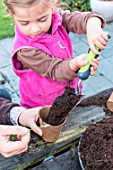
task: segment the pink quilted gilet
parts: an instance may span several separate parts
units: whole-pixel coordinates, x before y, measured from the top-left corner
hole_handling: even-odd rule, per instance
[[[69,86],[74,88],[76,91],[77,89],[78,78],[76,78],[71,81],[64,81],[62,82],[53,80],[49,78],[44,77],[36,73],[32,70],[31,69],[23,70],[21,68],[21,62],[17,59],[16,55],[15,55],[18,50],[25,48],[37,48],[43,51],[44,51],[50,55],[52,55],[57,58],[61,58],[61,59],[65,60],[73,56],[72,45],[71,41],[65,29],[62,25],[62,17],[56,12],[55,12],[52,17],[52,34],[45,34],[39,35],[33,38],[26,36],[22,33],[20,31],[18,27],[16,25],[15,30],[15,37],[13,49],[12,54],[12,59],[13,69],[15,73],[20,79],[19,83],[20,97],[20,105],[26,108],[30,108],[40,106],[48,105],[52,105],[55,98],[63,93],[65,89],[65,86]]]

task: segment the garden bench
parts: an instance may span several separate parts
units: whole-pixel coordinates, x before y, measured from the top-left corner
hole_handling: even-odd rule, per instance
[[[0,157],[0,170],[24,170],[22,169],[29,170],[37,170],[35,169],[42,170],[72,170],[80,170],[79,161],[78,162],[77,152],[77,148],[79,141],[80,138],[85,130],[87,126],[104,118],[110,116],[105,113],[105,111],[102,106],[97,105],[97,103],[95,106],[95,100],[93,106],[92,104],[88,106],[83,106],[86,101],[86,104],[88,100],[96,96],[98,97],[99,95],[100,100],[104,100],[104,103],[108,99],[110,95],[113,90],[113,88],[110,88],[91,97],[87,98],[82,101],[83,105],[82,104],[73,109],[70,113],[67,119],[67,121],[63,129],[59,139],[56,142],[52,143],[48,143],[43,141],[41,137],[32,132],[31,135],[31,139],[28,150],[26,152],[19,154],[21,155],[14,156],[10,158],[4,158],[1,154]],[[48,161],[43,161],[49,156],[54,156],[54,158]]]

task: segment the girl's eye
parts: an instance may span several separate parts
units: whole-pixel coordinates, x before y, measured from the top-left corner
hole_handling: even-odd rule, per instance
[[[25,26],[26,24],[27,26],[29,22],[21,22],[20,21],[21,25]]]
[[[45,22],[47,19],[48,18],[43,18],[38,21],[42,22]]]

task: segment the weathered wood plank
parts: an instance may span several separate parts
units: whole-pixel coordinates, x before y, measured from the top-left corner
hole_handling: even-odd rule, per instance
[[[106,108],[106,102],[113,90],[113,88],[110,88],[91,97],[84,99],[79,106],[73,109],[67,119],[67,121],[63,129],[60,137],[56,142],[52,143],[43,142],[42,138],[37,135],[33,133],[32,132],[31,140],[29,146],[28,151],[19,155],[9,158],[4,158],[1,154],[0,159],[0,170],[22,170],[26,168],[29,169],[30,166],[40,162],[41,161],[49,155],[53,155],[67,148],[69,148],[69,146],[73,146],[74,143],[78,142],[79,139],[82,134],[86,128],[88,126],[93,123],[102,119],[108,116],[105,114],[105,110],[108,114],[108,110]]]
[[[60,155],[57,157],[56,157],[49,161],[43,163],[38,166],[37,166],[33,168],[28,169],[30,170],[38,170],[36,169],[41,170],[81,170],[81,168],[79,162],[77,153],[77,149],[70,149],[69,151],[65,152],[65,153]]]
[[[86,126],[95,122],[105,117],[106,117],[105,112],[104,112],[102,107],[96,106],[88,106],[84,107],[78,107],[74,108],[68,117],[67,121],[63,129],[60,137],[56,142],[52,143],[43,142],[42,139],[35,134],[33,132],[32,135],[31,142],[30,142],[28,151],[17,156],[15,156],[11,158],[3,158],[3,156],[0,156],[0,170],[12,170],[16,169],[21,170],[25,168],[26,167],[28,167],[33,164],[37,163],[42,160],[49,155],[53,155],[53,154],[58,152],[64,149],[70,145],[80,137],[82,132],[86,129]]]

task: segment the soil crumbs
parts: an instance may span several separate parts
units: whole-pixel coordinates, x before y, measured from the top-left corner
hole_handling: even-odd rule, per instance
[[[109,117],[111,118],[107,118],[100,121],[95,124],[92,125],[88,127],[86,131],[85,131],[81,140],[79,149],[80,153],[81,161],[82,159],[83,166],[85,170],[113,170],[113,116]]]
[[[66,86],[65,91],[62,95],[57,97],[54,102],[50,109],[47,120],[46,122],[51,125],[55,126],[61,124],[65,119],[73,107],[75,106],[82,96],[83,95],[77,95],[75,94],[75,90],[73,88],[67,87]]]

